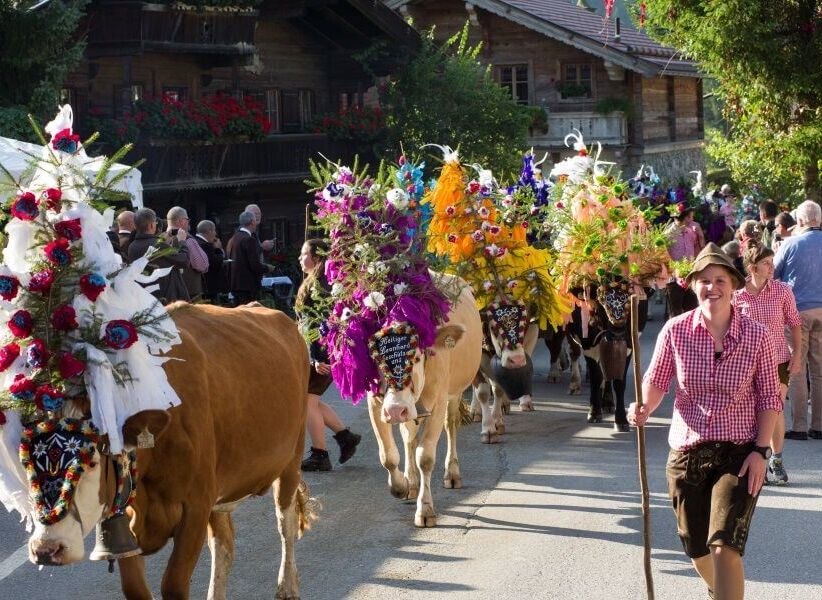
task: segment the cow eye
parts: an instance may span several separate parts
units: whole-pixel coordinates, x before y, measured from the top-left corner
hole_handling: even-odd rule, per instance
[[[88,464],[89,468],[94,468],[99,464],[95,461],[93,461]]]

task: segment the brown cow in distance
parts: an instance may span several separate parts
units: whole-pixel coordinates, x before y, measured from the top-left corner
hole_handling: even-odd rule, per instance
[[[230,513],[242,499],[267,493],[272,487],[283,551],[278,580],[277,598],[299,598],[297,571],[294,558],[294,539],[309,525],[308,494],[299,474],[303,451],[309,366],[307,350],[295,324],[285,314],[254,305],[231,309],[213,306],[176,303],[168,308],[182,338],[163,367],[183,403],[167,411],[145,411],[132,416],[123,427],[126,444],[135,445],[137,434],[147,427],[155,433],[155,447],[137,450],[138,485],[135,504],[131,509],[131,527],[144,554],[156,553],[172,538],[174,546],[162,580],[162,598],[188,599],[191,577],[207,535],[213,561],[208,599],[224,599],[234,552],[234,534]],[[88,533],[89,524],[75,515],[93,514],[98,520],[105,514],[100,466],[85,470],[74,496],[75,510],[53,525],[37,524],[28,545],[33,563],[66,565],[83,558],[82,536]],[[123,591],[128,600],[148,600],[153,597],[145,579],[142,556],[119,559]]]

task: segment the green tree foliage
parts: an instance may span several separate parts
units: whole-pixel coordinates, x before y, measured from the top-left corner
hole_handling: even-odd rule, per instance
[[[31,112],[39,121],[52,118],[59,101],[59,91],[68,75],[82,58],[85,45],[78,33],[78,27],[88,0],[56,0],[35,10],[29,10],[36,2],[32,0],[0,0],[0,135],[31,140],[32,132],[26,115]]]
[[[708,151],[713,158],[729,168],[735,180],[749,184],[758,183],[765,192],[781,200],[795,193],[820,200],[819,168],[822,157],[822,39],[822,6],[816,0],[793,0],[786,2],[767,0],[647,0],[647,33],[664,43],[681,49],[685,55],[698,61],[705,73],[716,80],[715,92],[722,101],[727,135],[715,131]]]
[[[422,34],[422,45],[418,54],[406,63],[383,88],[381,99],[388,131],[387,147],[395,152],[401,142],[407,154],[418,155],[422,146],[431,143],[459,148],[460,157],[465,164],[477,162],[497,171],[514,171],[519,167],[521,151],[525,146],[528,127],[534,118],[528,109],[513,102],[509,91],[495,82],[488,68],[478,61],[480,46],[469,46],[467,23],[463,30],[442,44],[435,43],[432,30]]]

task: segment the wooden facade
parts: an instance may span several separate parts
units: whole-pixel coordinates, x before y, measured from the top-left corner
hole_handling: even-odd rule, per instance
[[[600,141],[604,147],[604,156],[631,170],[644,163],[653,165],[658,172],[670,177],[676,177],[703,166],[702,149],[704,140],[701,79],[694,64],[677,59],[673,51],[660,46],[625,23],[620,23],[620,35],[616,36],[616,25],[568,0],[468,0],[385,0],[387,5],[412,21],[420,31],[435,26],[437,39],[447,39],[469,22],[469,39],[472,44],[482,43],[481,59],[491,66],[498,82],[511,90],[513,102],[544,108],[547,118],[547,131],[531,129],[529,143],[538,150],[548,152],[555,162],[573,152],[564,146],[564,137],[575,128],[582,132],[587,142]]]
[[[365,0],[266,0],[255,10],[183,10],[178,5],[114,0],[92,0],[87,9],[87,48],[83,62],[65,84],[63,99],[73,104],[79,131],[87,134],[90,117],[115,119],[132,110],[135,100],[164,97],[195,100],[222,92],[237,98],[250,95],[260,102],[273,126],[264,142],[188,144],[158,140],[138,145],[128,159],[146,158],[142,168],[146,204],[162,215],[173,205],[185,206],[194,222],[207,218],[216,222],[222,236],[231,233],[240,212],[247,203],[259,203],[263,213],[262,236],[277,235],[279,247],[300,245],[303,235],[305,204],[310,200],[301,182],[308,176],[308,158],[319,158],[319,152],[332,159],[350,160],[361,148],[313,133],[308,126],[315,115],[335,111],[343,104],[361,102],[373,79],[362,69],[354,56],[380,39],[393,50],[378,67],[388,71],[420,42],[417,35],[400,17],[381,4]]]

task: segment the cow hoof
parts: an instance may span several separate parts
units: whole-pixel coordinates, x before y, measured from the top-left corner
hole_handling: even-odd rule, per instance
[[[559,383],[561,379],[560,375],[553,374],[549,374],[547,377],[547,382],[550,383]]]
[[[503,404],[501,408],[503,414],[505,415],[509,415],[511,411],[511,409],[510,404]]]
[[[630,431],[630,427],[628,423],[614,423],[614,430],[618,432],[625,433],[629,433]]]
[[[614,412],[614,405],[604,404],[603,407],[603,412],[606,414],[613,414]]]
[[[416,527],[423,528],[428,528],[435,527],[437,518],[436,515],[430,515],[426,516],[422,515],[415,515],[415,519],[414,522]]]
[[[481,442],[485,444],[492,444],[499,443],[499,437],[497,433],[483,432],[481,435]]]
[[[571,384],[570,386],[569,384],[568,394],[571,395],[580,395],[582,392],[581,386],[578,384]]]
[[[462,478],[456,474],[455,476],[446,476],[443,480],[443,484],[446,489],[462,489]]]
[[[601,413],[589,413],[587,418],[587,422],[590,423],[602,423],[603,421],[603,417]]]
[[[500,422],[496,424],[495,429],[497,434],[500,435],[504,434],[506,431],[506,427],[504,423]]]
[[[533,404],[530,402],[524,402],[519,405],[520,411],[523,412],[532,412],[535,410]]]

